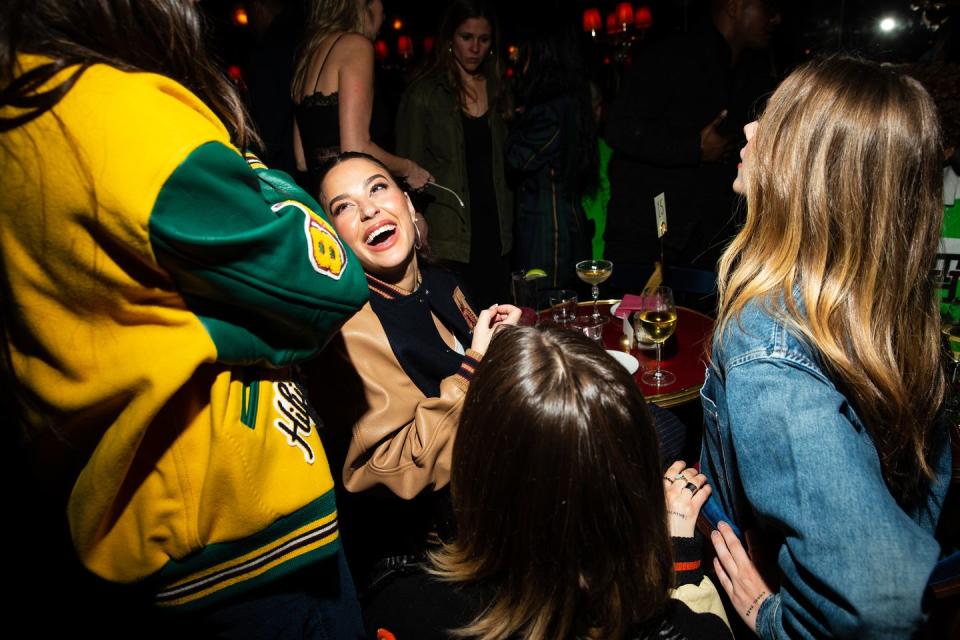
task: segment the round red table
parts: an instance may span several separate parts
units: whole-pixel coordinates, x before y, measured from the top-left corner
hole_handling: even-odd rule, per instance
[[[670,385],[655,387],[641,382],[641,377],[645,370],[655,368],[656,349],[632,349],[628,352],[639,360],[641,366],[633,376],[645,398],[661,407],[670,407],[696,399],[705,379],[705,369],[709,344],[714,328],[714,320],[705,314],[683,307],[677,307],[678,321],[675,333],[662,347],[661,368],[669,371],[676,376],[676,381]],[[621,338],[623,334],[623,320],[610,315],[610,307],[620,300],[603,300],[598,303],[599,313],[610,320],[603,328],[603,342],[606,349],[621,350]],[[592,312],[593,302],[579,302],[580,315]],[[540,313],[542,324],[552,324],[549,309]]]

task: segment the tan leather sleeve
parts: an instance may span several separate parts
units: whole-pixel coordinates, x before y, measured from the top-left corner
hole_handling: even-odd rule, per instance
[[[482,356],[469,349],[459,372],[441,381],[439,397],[427,398],[403,371],[388,342],[385,332],[371,309],[365,307],[345,325],[342,333],[344,357],[353,367],[362,383],[366,408],[353,425],[343,470],[343,482],[348,491],[359,492],[381,484],[402,498],[411,498],[427,487],[437,489],[449,483],[452,449],[463,401],[474,366]]]

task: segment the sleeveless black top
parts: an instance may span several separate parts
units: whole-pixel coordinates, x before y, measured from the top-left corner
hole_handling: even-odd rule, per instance
[[[318,72],[312,93],[302,99],[300,103],[294,105],[294,115],[298,126],[306,164],[313,188],[318,187],[319,171],[325,162],[340,152],[339,106],[339,91],[324,95],[316,89],[327,59],[337,43],[345,34],[340,34],[329,48]],[[374,93],[373,110],[370,126],[371,139],[375,141],[379,139],[384,118],[381,107]]]

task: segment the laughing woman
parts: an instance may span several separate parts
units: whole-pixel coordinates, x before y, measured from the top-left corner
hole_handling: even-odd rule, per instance
[[[517,323],[520,311],[511,305],[494,305],[476,314],[452,276],[417,259],[419,244],[412,203],[380,162],[362,153],[344,153],[333,160],[321,182],[321,204],[329,213],[341,238],[354,250],[368,278],[371,299],[346,325],[317,367],[325,371],[315,376],[324,382],[311,390],[330,422],[329,437],[333,465],[341,464],[345,503],[342,508],[344,527],[357,532],[349,553],[361,584],[370,580],[373,563],[417,554],[445,508],[444,489],[449,481],[451,452],[463,397],[475,366],[483,356],[496,325]]]

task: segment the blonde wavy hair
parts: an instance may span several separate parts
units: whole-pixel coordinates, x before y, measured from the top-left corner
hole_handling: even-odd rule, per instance
[[[940,322],[931,275],[942,222],[941,138],[935,104],[918,82],[888,67],[853,58],[835,57],[809,62],[792,73],[771,96],[753,141],[752,155],[744,167],[747,222],[720,260],[718,336],[751,300],[760,302],[817,350],[828,372],[850,398],[877,447],[886,484],[901,504],[915,504],[933,473],[928,461],[931,434],[946,392],[939,347]],[[792,292],[799,291],[799,305]]]
[[[298,57],[291,86],[291,95],[294,101],[299,103],[304,88],[309,79],[308,75],[313,57],[327,37],[336,32],[350,32],[363,33],[367,0],[314,0],[306,4],[306,24],[305,33]]]

